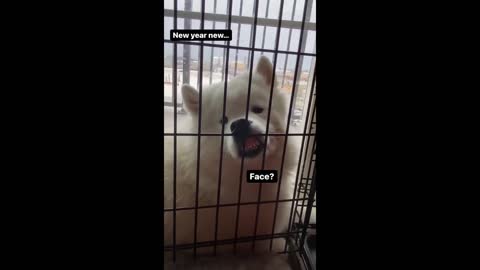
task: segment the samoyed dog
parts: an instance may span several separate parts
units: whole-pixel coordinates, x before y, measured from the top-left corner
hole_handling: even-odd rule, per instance
[[[285,134],[287,123],[289,96],[278,89],[270,60],[266,56],[261,56],[252,74],[248,119],[246,113],[250,73],[242,74],[228,81],[226,90],[224,81],[202,89],[201,104],[199,92],[190,85],[182,85],[183,102],[188,115],[184,121],[179,122],[177,132],[191,133],[191,136],[176,136],[176,200],[175,231],[174,226],[173,204],[174,196],[174,145],[172,136],[165,136],[164,163],[165,167],[164,184],[165,189],[164,200],[165,207],[164,218],[164,246],[173,246],[174,231],[176,246],[217,240],[216,252],[230,252],[234,249],[232,243],[227,241],[237,238],[236,252],[252,252],[253,241],[247,238],[257,235],[255,243],[255,253],[269,250],[271,238],[267,235],[283,233],[287,230],[292,202],[287,200],[293,198],[295,172],[298,156],[296,147],[288,140],[284,160],[283,168],[281,168],[285,136],[269,136],[265,140],[270,96],[272,92],[272,100],[268,134]],[[264,150],[265,156],[263,170],[278,170],[277,178],[282,171],[281,183],[247,183],[247,170],[262,170]],[[273,251],[283,250],[285,238],[274,238],[272,243]],[[213,248],[198,245],[197,253],[211,253]],[[197,166],[199,124],[201,133],[210,135],[200,137],[200,152]],[[223,116],[224,95],[226,91],[225,116]],[[222,138],[222,128],[225,135]],[[276,204],[277,196],[280,202]]]

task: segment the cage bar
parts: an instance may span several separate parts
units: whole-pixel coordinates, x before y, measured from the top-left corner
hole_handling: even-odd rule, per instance
[[[222,133],[220,151],[219,174],[217,194],[217,204],[215,218],[215,224],[214,247],[214,255],[216,255],[217,248],[218,228],[218,223],[219,209],[218,205],[220,204],[220,197],[222,174],[223,155],[224,139],[224,133],[226,127],[222,126]],[[228,88],[227,86],[228,78],[228,72],[229,66],[228,62],[230,49],[229,50],[230,41],[227,41],[227,46],[225,64],[226,62],[225,69],[224,92],[223,106],[222,119],[226,118],[225,117],[226,107],[226,100]],[[232,7],[232,3],[233,2],[229,1],[228,8],[228,25],[227,29],[231,28]]]
[[[294,198],[296,197],[298,192],[297,191],[297,186],[301,186],[298,184],[299,178],[301,183],[301,178],[303,178],[305,165],[306,163],[306,159],[308,155],[308,151],[310,142],[310,135],[307,140],[307,144],[305,150],[304,155],[301,153],[300,155],[298,164],[296,177],[294,191]],[[288,231],[290,231],[292,222],[294,222],[294,217],[297,212],[294,212],[293,211],[294,208],[297,211],[298,202],[297,204],[293,203],[290,212],[290,218],[288,229]],[[316,105],[315,107],[314,105],[310,124],[310,128],[313,120],[316,109]],[[303,155],[304,156],[303,163],[300,162],[300,161]],[[314,103],[315,105],[315,103],[314,99],[309,101]],[[300,170],[300,166],[302,169],[301,174],[299,174]],[[285,252],[287,249],[286,244],[284,250]],[[312,148],[312,154],[314,153],[313,149],[313,145]],[[307,125],[306,123],[305,127],[306,129]],[[292,219],[293,216],[293,221]]]
[[[209,82],[210,86],[212,84],[213,68],[214,52],[214,48],[212,45],[211,50],[210,67]],[[217,5],[217,0],[214,0],[214,13],[216,13]],[[213,29],[215,29],[215,26],[216,20],[213,20]],[[203,4],[204,6],[204,3]],[[203,15],[204,17],[204,14]]]
[[[307,114],[305,119],[304,132],[305,134],[308,125],[307,123],[309,119],[309,115],[312,97],[312,95],[314,91],[314,87],[316,86],[315,82],[316,76],[316,65],[315,63],[314,73],[310,95],[309,100],[307,111]],[[303,136],[300,148],[300,152],[299,157],[296,178],[298,175],[298,170],[300,167],[303,150],[305,139],[306,136]],[[273,222],[272,233],[273,234],[275,226],[276,220],[276,216],[278,208],[278,202],[276,202]],[[279,200],[280,188],[280,183],[278,188],[276,200],[278,201]],[[273,239],[272,237],[270,244],[270,252],[272,249]],[[311,120],[313,120],[313,116],[312,114]],[[308,150],[308,145],[307,148]]]
[[[177,141],[176,140],[176,136],[174,136],[173,141],[174,144],[173,149],[174,153],[173,154],[174,158],[173,167],[173,178],[174,180],[173,191],[173,246],[174,244],[173,251],[173,260],[175,263],[176,259],[176,211],[176,164],[177,160],[176,159],[176,145]],[[174,133],[177,133],[177,44],[174,43],[174,47],[173,76],[173,83],[172,87],[173,91],[174,115]],[[177,29],[177,1],[174,1],[174,28]]]
[[[253,65],[254,51],[252,51],[250,57],[250,68],[248,88],[247,96],[246,113],[246,119],[248,120],[250,101],[251,86],[253,70]],[[251,39],[251,44],[252,44],[251,48],[255,48],[256,28],[258,16],[258,12],[259,0],[256,0],[254,10],[255,8],[254,22],[253,27],[253,31]],[[242,189],[241,191],[241,187],[243,172],[244,160],[244,156],[242,156],[240,170],[240,177],[239,179],[240,185],[238,201],[240,204]],[[239,217],[240,207],[237,207],[237,215],[235,231],[235,240],[238,235],[238,231]],[[234,246],[234,253],[236,253],[237,244],[235,241]],[[245,144],[243,144],[243,152],[245,149]],[[261,193],[261,184],[260,186],[260,195]],[[257,229],[255,224],[255,230]],[[257,233],[254,231],[255,235]]]
[[[252,24],[248,21],[252,17],[240,16],[233,15],[230,17],[229,15],[221,14],[205,13],[205,19],[215,21],[228,22],[229,20],[233,23]],[[184,11],[178,10],[176,15],[180,18],[202,19],[200,12]],[[265,26],[269,26],[276,27],[278,21],[274,19],[262,18],[258,18],[257,25]],[[289,28],[296,29],[300,29],[302,22],[294,21],[292,17],[292,20],[284,20],[284,26]],[[316,23],[306,22],[304,29],[307,30],[316,30]],[[166,9],[164,13],[165,16],[172,17],[175,13],[170,10]]]
[[[299,66],[299,56],[298,54],[295,70],[294,81],[292,85],[292,90],[290,102],[289,111],[287,119],[287,123],[286,134],[288,134],[289,129],[291,121],[290,121],[293,108],[294,104],[295,91],[297,78],[297,74]],[[302,36],[303,37],[306,14],[307,14],[307,10],[308,0],[305,0],[305,2],[302,22],[302,26],[300,34],[300,39],[298,49],[298,53],[300,53],[302,48],[301,44],[303,40]],[[283,168],[284,164],[286,149],[288,138],[286,135],[285,139],[283,152],[282,156],[281,169]],[[295,188],[296,188],[298,183],[296,178],[295,184]],[[281,179],[283,171],[283,170],[281,170],[280,177]],[[287,242],[286,241],[285,248],[285,252],[286,250],[286,246]],[[288,231],[290,230],[290,226],[289,225]],[[292,206],[293,208],[293,203]]]
[[[263,26],[263,32],[262,43],[261,47],[262,49],[264,48],[265,38],[266,34],[267,26]],[[268,12],[269,8],[270,0],[267,0],[265,12],[265,16],[267,19],[268,15]],[[262,50],[261,54],[262,56],[264,52]],[[281,16],[279,20],[280,22],[281,20]],[[281,5],[283,6],[283,1]],[[274,70],[275,72],[275,69]]]
[[[238,23],[237,39],[237,46],[241,45],[240,44],[240,35],[242,23]],[[235,58],[234,75],[235,76],[237,75],[237,71],[238,53],[238,49],[236,49]],[[239,15],[242,16],[243,4],[243,0],[240,0],[240,6]]]
[[[288,55],[286,55],[285,63],[284,66],[283,71],[282,84],[281,82],[282,87],[283,87],[285,79],[287,65],[288,59]],[[290,49],[291,37],[292,28],[289,28],[287,40],[287,50],[289,50]],[[296,6],[297,6],[296,4],[297,0],[294,0],[293,7],[292,15],[291,16],[291,17],[292,22],[294,17]]]
[[[274,78],[271,85],[270,92],[267,119],[265,139],[265,146],[268,142],[268,138],[270,123],[271,111],[273,95],[274,86],[275,82],[276,68],[278,57],[278,52],[274,53],[273,70],[272,78]],[[276,39],[275,50],[278,51],[279,45],[283,14],[284,0],[282,0],[280,4],[279,19],[277,30]],[[281,177],[278,182],[277,195],[275,205],[274,216],[273,220],[272,235],[273,235],[275,226],[275,222],[277,211],[278,205],[279,195],[281,184]],[[264,149],[262,156],[262,171],[265,165],[266,149]],[[273,236],[270,241],[269,249],[271,252],[273,245]],[[261,188],[259,193],[259,197],[258,201],[260,201]],[[257,216],[258,214],[258,209],[260,204],[257,204]],[[265,37],[266,26],[265,28],[264,37]],[[260,184],[260,189],[261,187],[262,184]],[[263,49],[263,43],[262,46]]]
[[[309,165],[307,172],[307,174],[308,176],[312,168],[312,164],[315,160],[314,159],[316,143],[316,139],[314,139],[312,147],[310,160]],[[306,160],[305,158],[303,165],[302,172],[302,177],[304,174],[304,172]],[[300,215],[300,219],[302,219],[303,211],[303,206],[301,209]],[[309,178],[307,177],[307,185],[309,180],[311,181],[315,180],[313,178]],[[304,193],[304,197],[305,199],[306,192]],[[315,112],[316,106],[314,109],[314,114]],[[307,154],[306,152],[305,157],[306,159]],[[307,147],[307,152],[308,150],[308,145]],[[298,206],[298,201],[297,204]]]
[[[277,133],[265,134],[260,133],[256,135],[262,136],[266,135],[271,136],[312,136],[317,135],[314,133],[297,133],[281,134]],[[164,136],[196,136],[199,134],[197,133],[164,133]],[[200,135],[205,136],[211,136],[216,137],[214,136],[220,137],[229,136],[233,136],[233,134],[225,134],[207,133],[203,133]]]
[[[197,209],[214,208],[219,207],[237,206],[248,205],[265,204],[279,202],[286,202],[303,201],[307,199],[301,198],[297,198],[295,199],[284,199],[274,200],[255,202],[243,202],[239,203],[221,204],[210,205],[198,206]],[[193,210],[197,208],[194,207],[177,207],[176,209],[177,211],[184,210]],[[173,208],[165,208],[164,211],[165,212],[173,211]]]
[[[298,52],[304,52],[306,47],[306,42],[308,35],[308,31],[303,28],[301,29],[300,38],[299,48]],[[310,16],[312,12],[313,0],[310,1],[306,0],[306,4],[304,12],[303,22],[309,22],[310,20]],[[298,55],[297,61],[298,61],[300,68],[304,67],[303,66],[304,55]],[[302,72],[300,72],[294,76],[298,77],[294,79],[294,84],[299,81],[299,77],[300,77]],[[297,96],[299,91],[295,91],[297,92],[293,92],[294,96],[293,101],[294,99],[294,104],[296,104]],[[293,118],[289,120],[293,121]],[[302,109],[302,113],[303,115],[303,111]]]
[[[299,214],[298,211],[298,207],[299,205],[297,200],[295,203],[295,208],[296,214],[298,214],[299,219],[299,223],[302,227],[306,227],[308,224],[306,220],[302,225],[303,211],[304,207],[301,207],[300,212]],[[313,156],[315,152],[316,138],[315,138],[313,142],[312,151],[310,159],[308,172],[310,172],[312,168],[313,159]],[[305,201],[306,198],[307,200],[307,190],[308,192],[307,188],[304,193],[303,191],[303,200],[301,201]],[[298,244],[298,236],[299,238],[298,232],[295,237]],[[314,190],[314,188],[310,188],[309,192],[310,191]],[[315,181],[312,176],[312,183]],[[314,171],[315,169],[315,167],[313,167]]]
[[[254,240],[268,240],[272,235],[270,234],[266,234],[268,235],[258,235],[254,237],[253,236],[245,237],[238,237],[235,239],[234,238],[230,239],[226,239],[214,241],[207,241],[197,242],[197,247],[209,247],[217,245],[233,244],[236,239],[237,244],[239,241],[240,243],[245,242],[251,242]],[[164,247],[164,250],[167,251],[173,250],[173,248],[182,249],[191,249],[193,248],[193,244],[183,244],[179,245],[175,246],[177,247],[172,246],[168,246]],[[301,230],[297,231],[294,231],[286,233],[278,233],[273,235],[273,237],[276,238],[283,238],[302,231],[299,231]]]
[[[240,46],[236,46],[220,44],[204,44],[203,46],[211,47],[226,48],[244,50],[252,51],[265,52],[273,53],[277,52],[283,54],[297,55],[310,56],[316,56],[316,54],[315,53],[311,53],[294,51],[286,51],[280,50],[276,51],[271,49],[257,48],[253,48]],[[164,40],[165,43],[174,43],[188,45],[195,45],[199,46],[199,44],[195,42],[191,41],[179,40],[178,41]]]
[[[305,212],[305,221],[303,225],[304,225],[302,229],[302,235],[300,241],[300,246],[303,246],[305,243],[305,236],[306,238],[308,224],[310,223],[310,219],[312,212],[313,201],[315,194],[315,190],[317,181],[315,179],[315,172],[316,168],[314,166],[312,176],[313,174],[312,185],[309,190],[308,199],[307,209]],[[300,213],[300,220],[302,219],[302,215]],[[302,211],[304,209],[303,205],[302,207]]]
[[[201,142],[201,135],[202,103],[203,71],[203,41],[201,41],[199,53],[199,65],[198,72],[199,76],[198,80],[199,84],[199,104],[198,127],[197,150],[197,162],[196,179],[195,202],[195,207],[194,214],[195,212],[194,221],[194,245],[193,250],[195,259],[197,255],[197,233],[198,211],[199,184],[200,168],[200,164]],[[201,0],[201,4],[202,18],[200,22],[202,31],[204,27],[205,0]]]

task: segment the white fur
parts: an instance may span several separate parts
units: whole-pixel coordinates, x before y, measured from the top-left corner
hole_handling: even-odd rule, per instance
[[[197,135],[191,136],[177,136],[176,175],[176,208],[194,207],[197,175]],[[199,171],[199,193],[198,206],[216,205],[219,175],[221,136],[206,136],[201,138],[200,166]],[[267,57],[261,57],[252,77],[250,100],[250,108],[255,105],[265,108],[262,114],[255,114],[250,110],[248,119],[252,121],[252,125],[265,134],[267,120],[271,78],[267,77],[273,70]],[[232,136],[224,136],[224,141],[219,204],[236,204],[238,200],[241,159],[237,153]],[[202,89],[202,112],[201,133],[222,134],[222,125],[218,122],[222,119],[224,92],[224,82]],[[249,74],[242,74],[228,82],[225,114],[229,121],[224,127],[225,134],[231,134],[230,125],[233,121],[245,117],[248,89]],[[269,134],[284,134],[287,122],[288,104],[287,97],[275,86],[273,93],[270,121]],[[182,92],[189,118],[179,124],[179,130],[198,134],[198,93],[190,86],[183,86]],[[295,171],[295,162],[298,156],[295,148],[288,142],[285,157],[283,174],[280,192],[280,199],[291,199],[293,195],[293,178]],[[164,160],[165,170],[164,182],[165,192],[164,197],[165,209],[173,208],[173,138],[166,136]],[[194,210],[177,210],[176,219],[176,245],[193,243]],[[245,158],[243,168],[241,202],[257,202],[258,198],[259,184],[246,183],[247,170],[261,169],[262,155],[251,159]],[[219,207],[217,240],[234,239],[237,206]],[[216,208],[202,208],[198,209],[197,242],[214,240]],[[269,136],[264,169],[281,171],[281,165],[284,140],[283,136]],[[238,237],[253,236],[257,204],[241,205],[239,217]],[[274,203],[259,204],[257,235],[272,234]],[[274,233],[286,232],[291,202],[279,203]],[[165,245],[171,245],[173,240],[173,212],[165,212],[164,233]],[[276,201],[278,183],[262,184],[261,201]],[[269,245],[268,241],[256,241],[256,251],[267,250]],[[283,249],[283,240],[277,238],[274,242],[274,250]],[[252,242],[238,245],[239,250],[249,250]],[[231,251],[231,245],[217,248],[217,252],[224,250]],[[207,254],[211,249],[205,248]]]

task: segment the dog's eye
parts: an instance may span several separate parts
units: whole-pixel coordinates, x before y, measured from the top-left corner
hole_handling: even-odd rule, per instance
[[[260,107],[256,106],[253,106],[252,111],[257,114],[262,113],[264,109]]]
[[[227,123],[228,122],[228,118],[226,116],[218,122],[220,122],[220,124],[224,124],[223,125]]]

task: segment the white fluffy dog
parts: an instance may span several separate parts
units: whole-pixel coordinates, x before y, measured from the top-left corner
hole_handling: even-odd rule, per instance
[[[248,120],[245,118],[249,83],[249,73],[240,75],[227,82],[225,116],[223,119],[224,82],[209,86],[202,91],[201,120],[201,134],[221,134],[223,129],[225,134],[221,150],[222,136],[202,136],[200,144],[198,199],[197,242],[213,241],[216,237],[220,244],[225,240],[270,234],[286,232],[292,201],[278,203],[277,214],[274,229],[273,220],[277,195],[278,183],[262,183],[260,201],[265,203],[258,205],[258,224],[255,232],[255,222],[257,215],[257,202],[259,198],[259,184],[246,182],[248,170],[262,170],[263,151],[266,151],[264,170],[277,170],[280,175],[285,136],[269,136],[265,145],[265,136],[255,136],[267,132],[267,121],[271,84],[274,83],[268,134],[285,134],[288,111],[288,98],[276,86],[271,63],[266,56],[261,56],[252,76]],[[177,136],[176,175],[176,245],[192,244],[194,241],[195,209],[181,210],[195,207],[196,198],[197,164],[197,151],[198,135]],[[188,120],[179,123],[178,131],[199,134],[199,92],[189,85],[182,85],[182,94],[185,107],[188,113]],[[293,199],[293,179],[296,159],[298,155],[295,147],[288,142],[285,157],[282,181],[280,188],[280,200]],[[165,169],[164,182],[165,192],[164,197],[165,209],[173,209],[173,136],[166,136],[164,160]],[[173,245],[173,211],[166,211],[164,215],[164,233],[165,245]],[[268,251],[270,243],[269,239],[255,241],[255,251]],[[238,241],[237,251],[251,251],[252,242]],[[284,239],[275,238],[273,243],[274,251],[283,249]],[[231,252],[233,244],[217,246],[217,251]],[[197,249],[199,253],[210,253],[213,247]],[[242,180],[240,174],[242,156],[244,159]],[[247,205],[236,205],[239,201]],[[219,180],[221,189],[218,194]],[[219,204],[217,217],[217,202]]]

